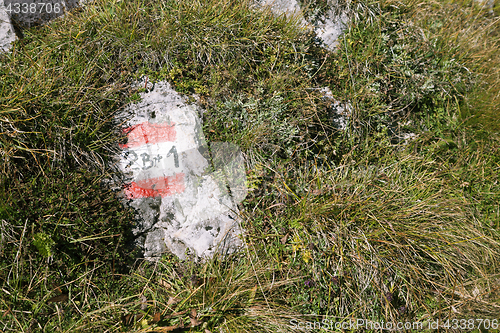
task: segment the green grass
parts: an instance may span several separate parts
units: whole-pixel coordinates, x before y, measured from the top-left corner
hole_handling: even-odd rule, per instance
[[[25,38],[16,43],[11,54],[0,55],[0,286],[0,330],[7,332],[291,332],[291,322],[334,320],[342,324],[356,318],[378,322],[428,322],[438,319],[497,319],[500,312],[500,170],[499,105],[500,69],[498,2],[493,16],[464,1],[343,2],[353,20],[334,53],[325,51],[315,43],[314,36],[296,25],[298,20],[250,9],[248,1],[98,1],[44,26],[23,30]],[[241,253],[200,263],[182,262],[168,254],[156,264],[141,261],[131,243],[135,214],[104,184],[115,172],[107,166],[121,139],[113,115],[138,96],[129,83],[147,74],[150,81],[168,80],[176,90],[189,96],[196,93],[205,110],[203,129],[208,140],[233,142],[242,148],[247,158],[250,193],[240,207],[247,246]],[[336,98],[352,105],[349,127],[344,133],[334,128],[328,106],[316,88],[328,86]],[[307,14],[312,20],[324,11],[329,2],[312,1]],[[413,141],[396,143],[394,134],[417,133]]]

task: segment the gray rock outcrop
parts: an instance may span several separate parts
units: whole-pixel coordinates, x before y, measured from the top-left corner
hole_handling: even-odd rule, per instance
[[[42,1],[36,0],[0,0],[0,52],[8,52],[11,48],[11,43],[17,39],[13,22],[20,28],[29,28],[35,25],[41,25],[63,15],[68,11],[85,4],[88,0],[46,0]]]
[[[138,103],[129,105],[128,109],[117,114],[117,121],[123,125],[129,141],[120,147],[124,150],[117,160],[118,168],[122,174],[123,192],[129,203],[138,213],[138,223],[134,231],[146,259],[155,260],[168,250],[182,259],[186,259],[186,252],[197,258],[211,257],[216,251],[223,252],[236,250],[241,244],[238,238],[240,231],[237,204],[246,197],[246,178],[244,160],[238,147],[228,143],[207,143],[202,132],[198,108],[189,104],[165,82],[157,82],[148,93],[141,93],[142,100]]]
[[[312,29],[323,43],[325,48],[331,51],[335,50],[338,44],[338,39],[346,28],[349,20],[346,12],[341,12],[340,14],[336,14],[335,8],[331,8],[315,22],[309,22],[305,19],[300,6],[296,0],[261,0],[257,2],[257,6],[268,6],[274,13],[279,14],[298,16],[304,28]]]

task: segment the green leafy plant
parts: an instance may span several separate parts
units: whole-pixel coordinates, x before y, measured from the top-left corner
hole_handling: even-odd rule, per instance
[[[51,250],[55,243],[51,238],[50,235],[48,235],[42,232],[43,233],[36,233],[33,238],[33,243],[41,255],[46,258],[52,257],[52,252]]]

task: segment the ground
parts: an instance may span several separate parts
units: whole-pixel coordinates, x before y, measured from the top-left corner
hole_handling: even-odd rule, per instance
[[[9,54],[0,55],[0,151],[2,160],[0,202],[0,281],[2,289],[0,321],[3,332],[137,331],[142,332],[288,332],[310,327],[318,331],[381,331],[381,326],[354,326],[362,323],[416,323],[416,330],[434,331],[436,321],[442,331],[498,331],[500,211],[499,95],[498,8],[491,14],[468,2],[346,2],[341,5],[356,9],[336,51],[324,50],[314,37],[289,18],[255,10],[246,1],[99,1],[45,26],[26,29]],[[112,176],[106,162],[119,151],[120,134],[113,119],[116,112],[140,97],[141,89],[129,85],[146,74],[153,81],[166,80],[187,97],[195,95],[204,109],[203,130],[209,141],[230,142],[240,147],[246,157],[249,195],[240,205],[246,247],[242,252],[196,264],[167,255],[155,264],[142,261],[129,243],[135,219],[134,210],[123,206],[116,194],[103,181]],[[334,126],[331,106],[320,90],[327,86],[336,100],[351,105],[352,114],[344,131]],[[412,140],[391,140],[409,133],[415,133]]]

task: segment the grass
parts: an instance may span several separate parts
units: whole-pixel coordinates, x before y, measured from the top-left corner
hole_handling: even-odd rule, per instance
[[[277,17],[265,10],[250,10],[248,1],[96,1],[45,26],[26,29],[10,54],[0,55],[0,150],[1,156],[0,227],[0,330],[7,332],[170,332],[294,332],[293,323],[323,331],[341,331],[342,325],[358,319],[380,322],[420,322],[425,329],[439,318],[443,331],[458,331],[463,322],[467,331],[495,331],[500,309],[500,207],[499,72],[500,68],[498,2],[493,15],[466,1],[352,1],[344,4],[353,20],[333,53],[318,46],[312,34],[299,28],[297,18]],[[198,95],[205,112],[204,131],[208,140],[233,142],[241,147],[247,159],[250,194],[241,205],[246,247],[239,253],[198,263],[182,262],[168,254],[157,263],[144,262],[131,244],[135,211],[122,205],[116,194],[104,185],[114,171],[107,165],[117,151],[120,138],[113,115],[139,96],[129,83],[144,75],[154,80],[168,80],[180,93]],[[352,106],[347,131],[334,128],[328,103],[316,88],[328,86],[336,98]],[[319,16],[331,2],[310,2],[309,18]],[[345,331],[377,331],[381,329],[346,326]],[[406,133],[416,133],[412,141],[396,139]]]

